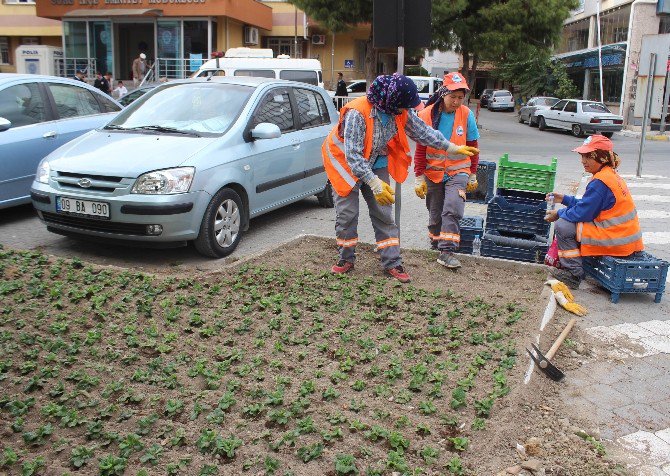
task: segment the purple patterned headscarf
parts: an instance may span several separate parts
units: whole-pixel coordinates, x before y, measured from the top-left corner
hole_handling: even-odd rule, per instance
[[[367,93],[367,98],[376,108],[385,113],[396,115],[400,114],[400,109],[416,107],[420,102],[416,85],[411,79],[395,72],[393,75],[381,75],[376,78],[370,87]]]

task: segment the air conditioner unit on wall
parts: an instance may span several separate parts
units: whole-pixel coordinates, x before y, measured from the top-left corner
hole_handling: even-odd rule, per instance
[[[312,44],[317,45],[324,45],[326,41],[326,37],[325,35],[315,34],[313,35],[312,36]]]
[[[259,45],[259,35],[258,28],[249,26],[244,26],[244,45]]]

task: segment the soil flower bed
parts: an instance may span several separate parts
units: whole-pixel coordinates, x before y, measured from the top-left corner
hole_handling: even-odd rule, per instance
[[[281,259],[262,257],[216,275],[201,276],[185,272],[157,275],[92,266],[81,261],[49,257],[33,251],[0,250],[0,432],[0,470],[13,474],[136,474],[199,475],[258,474],[277,475],[432,474],[459,475],[492,474],[491,465],[514,462],[514,445],[493,435],[497,427],[528,411],[511,394],[521,384],[520,351],[536,319],[537,307],[525,291],[507,297],[494,287],[482,295],[471,284],[474,276],[451,277],[436,267],[409,286],[363,272],[337,277],[321,270],[330,248],[320,242],[307,249],[298,246]],[[540,292],[543,280],[532,271],[522,276],[528,288]],[[593,455],[585,442],[581,455]],[[412,259],[432,263],[419,255]]]

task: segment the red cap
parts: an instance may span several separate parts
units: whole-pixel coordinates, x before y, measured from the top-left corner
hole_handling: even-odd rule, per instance
[[[582,145],[572,150],[580,154],[584,154],[598,150],[613,151],[613,145],[611,140],[604,136],[599,134],[594,135],[590,136],[584,141]]]
[[[449,90],[449,91],[453,91],[461,89],[470,90],[467,84],[466,80],[463,75],[457,72],[453,72],[448,74],[444,75],[443,84],[441,84]]]

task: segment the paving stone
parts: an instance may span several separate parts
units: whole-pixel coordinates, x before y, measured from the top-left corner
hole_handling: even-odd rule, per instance
[[[651,356],[639,358],[632,358],[626,359],[622,366],[623,370],[632,377],[637,377],[644,376],[645,378],[652,379],[662,375],[666,375],[666,372],[657,366],[658,358],[660,356],[654,355],[656,356]]]
[[[639,467],[637,475],[641,476],[666,476],[666,474],[663,470],[658,467],[650,466],[647,465]]]
[[[664,475],[670,475],[670,463],[668,464],[661,467],[663,468],[661,468],[664,473]]]
[[[656,336],[645,338],[640,339],[640,342],[644,345],[649,346],[663,353],[670,354],[670,337],[666,336],[656,335]]]
[[[667,443],[670,444],[670,428],[666,428],[655,433],[655,435],[663,440]]]
[[[587,387],[584,389],[583,394],[584,398],[603,408],[609,408],[611,409],[621,407],[632,404],[633,402],[632,398],[622,394],[609,385],[598,383]]]
[[[611,327],[612,329],[625,335],[631,339],[638,339],[646,337],[650,337],[657,334],[645,328],[640,325],[629,323],[626,323],[617,325]]]
[[[670,336],[670,321],[652,320],[653,321],[640,322],[639,326],[646,330],[658,335]]]
[[[657,411],[649,405],[637,403],[636,404],[624,406],[613,410],[614,413],[622,418],[638,429],[655,432],[670,426],[670,418]],[[670,453],[667,454],[670,462]]]
[[[583,367],[582,366],[582,371],[588,375],[593,381],[603,384],[612,384],[620,381],[621,380],[629,378],[629,374],[625,370],[624,366],[618,363],[599,361],[600,362],[591,363]]]
[[[653,434],[645,431],[639,431],[637,432],[620,438],[616,441],[629,450],[641,453],[645,459],[645,463],[649,465],[661,466],[670,463],[670,445]]]
[[[636,402],[651,404],[668,399],[667,384],[654,378],[648,378],[641,374],[633,378],[623,379],[612,386],[619,392],[630,397]]]
[[[596,409],[596,415],[601,438],[605,440],[613,441],[620,437],[636,432],[638,428],[633,426],[628,422],[610,410],[604,409]]]
[[[664,374],[670,378],[670,354],[662,354],[662,353],[655,356],[646,358],[645,359],[661,370],[662,370]]]

